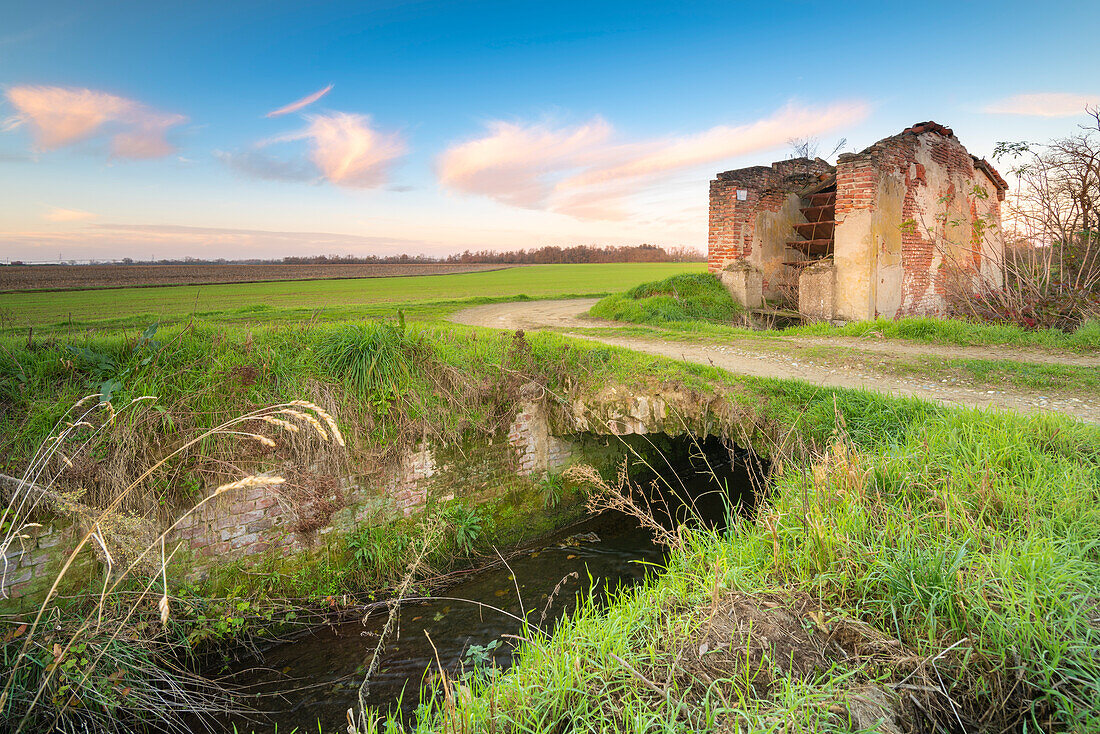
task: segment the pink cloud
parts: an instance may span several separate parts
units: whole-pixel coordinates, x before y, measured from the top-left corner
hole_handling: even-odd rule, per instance
[[[1047,117],[1059,117],[1083,115],[1086,107],[1100,105],[1100,95],[1084,95],[1065,93],[1033,93],[1010,96],[991,103],[982,110],[990,114],[1002,114]]]
[[[289,114],[300,110],[320,99],[333,89],[334,84],[329,84],[328,86],[287,105],[267,113],[266,117],[271,118]]]
[[[388,181],[391,166],[408,151],[404,140],[396,133],[386,133],[373,128],[370,116],[341,112],[305,116],[309,124],[305,129],[261,141],[252,150],[232,153],[216,152],[216,156],[240,172],[260,178],[290,180],[313,178],[309,169],[315,169],[321,178],[341,186],[359,188],[378,188]],[[301,140],[309,141],[308,159],[276,157],[266,151],[272,145]]]
[[[18,114],[8,122],[7,130],[25,123],[31,131],[36,151],[50,151],[101,135],[110,135],[112,155],[122,158],[156,158],[171,154],[176,150],[165,138],[169,129],[186,121],[185,116],[157,111],[133,100],[89,89],[35,86],[15,86],[5,93]]]
[[[544,124],[525,125],[500,121],[490,122],[487,136],[453,146],[441,155],[438,162],[439,179],[444,185],[461,191],[484,194],[509,204],[529,208],[543,208],[554,187],[548,176],[555,172],[578,168],[594,160],[601,148],[609,143],[613,132],[611,126],[598,116],[586,124],[570,128],[556,129]]]
[[[631,142],[616,141],[612,127],[600,117],[579,126],[555,128],[545,124],[490,123],[485,136],[452,146],[438,158],[437,169],[440,183],[456,191],[483,195],[514,206],[553,211],[587,219],[618,219],[626,216],[625,205],[630,197],[674,174],[745,154],[783,147],[792,138],[816,136],[863,120],[870,111],[867,104],[860,102],[843,102],[817,109],[790,104],[765,119],[739,126],[717,126],[696,134]]]
[[[80,210],[76,210],[53,207],[44,215],[45,219],[55,222],[67,222],[84,221],[94,219],[97,215],[93,213]]]
[[[406,153],[406,147],[402,139],[396,134],[383,134],[372,128],[369,116],[345,113],[335,113],[328,115],[309,116],[310,125],[305,134],[311,141],[310,158],[328,181],[341,185],[355,187],[376,187],[386,182],[391,164]]]

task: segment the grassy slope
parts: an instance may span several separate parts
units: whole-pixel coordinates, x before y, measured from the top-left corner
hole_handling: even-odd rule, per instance
[[[1067,333],[1054,329],[1029,331],[1010,324],[993,324],[927,317],[908,317],[896,320],[886,319],[851,323],[839,327],[826,323],[808,324],[766,333],[728,325],[737,312],[733,310],[725,321],[684,308],[679,311],[669,309],[669,298],[653,298],[652,291],[669,293],[671,280],[639,285],[629,291],[604,297],[590,311],[593,316],[666,329],[692,335],[718,338],[784,336],[843,336],[858,337],[874,333],[880,337],[906,339],[918,342],[963,345],[1008,345],[1088,352],[1100,349],[1100,321],[1089,321],[1073,333]],[[696,287],[710,294],[721,287],[712,275],[699,275]],[[713,294],[710,298],[717,300],[721,297]],[[702,281],[712,281],[704,286]]]
[[[651,680],[674,682],[674,646],[691,633],[691,617],[710,597],[717,576],[723,589],[805,591],[814,596],[826,616],[861,619],[922,657],[937,654],[963,638],[968,657],[944,656],[938,664],[952,682],[954,699],[977,709],[1007,691],[1019,672],[1027,686],[1012,702],[1037,700],[1034,727],[1050,712],[1064,726],[1085,731],[1096,724],[1086,703],[1100,693],[1096,625],[1088,619],[1100,589],[1100,496],[1100,432],[1052,417],[1029,419],[949,409],[851,391],[829,392],[801,383],[735,377],[709,367],[691,366],[543,334],[531,337],[529,358],[499,335],[459,327],[414,326],[428,365],[451,366],[477,383],[518,365],[542,375],[551,389],[667,380],[703,390],[723,385],[750,414],[823,447],[840,425],[859,458],[838,452],[817,472],[785,471],[761,516],[771,523],[742,524],[731,537],[696,536],[674,555],[671,572],[604,611],[588,608],[548,641],[532,640],[522,664],[492,687],[461,701],[455,716],[483,721],[492,712],[534,731],[556,731],[568,717],[599,729],[644,730],[648,721],[675,731],[683,725],[667,701],[656,698],[612,653]],[[384,442],[396,426],[367,418],[395,401],[368,386],[365,396],[353,391],[336,347],[356,326],[244,328],[206,326],[160,333],[161,356],[130,374],[120,396],[156,393],[176,420],[193,428],[245,405],[315,395],[318,385],[335,386],[337,411],[371,442]],[[14,459],[41,437],[63,404],[87,392],[92,367],[76,359],[70,369],[63,344],[7,338],[0,352],[5,450]],[[752,728],[777,729],[790,720],[811,730],[831,729],[827,705],[847,685],[845,676],[880,678],[889,670],[839,667],[812,683],[781,679],[773,695],[758,697],[737,681],[722,682],[726,702],[692,700],[714,718],[737,716]],[[444,430],[485,419],[488,406],[475,402],[465,416],[432,379],[442,372],[415,369],[393,382],[413,413]],[[138,364],[125,337],[81,337],[79,345]],[[243,366],[259,370],[255,381],[238,379]],[[423,728],[442,729],[440,719],[427,717]]]
[[[1100,692],[1100,630],[1094,619],[1100,579],[1100,430],[1052,418],[1027,419],[973,411],[946,410],[917,415],[889,399],[876,399],[858,406],[845,394],[837,404],[848,438],[808,472],[788,464],[755,522],[743,522],[726,535],[696,532],[673,554],[668,572],[600,610],[588,605],[547,639],[532,633],[521,647],[522,662],[496,681],[477,681],[474,694],[421,713],[419,731],[558,731],[567,722],[574,731],[688,731],[700,727],[773,732],[850,730],[845,708],[862,685],[898,683],[915,670],[914,661],[936,659],[935,670],[972,729],[981,716],[994,731],[1005,725],[1033,730],[1097,731],[1100,718],[1093,705]],[[735,663],[723,669],[737,649],[719,655],[699,680],[697,646],[729,591],[779,598],[801,593],[812,605],[799,624],[828,633],[855,622],[901,642],[887,655],[835,660],[814,678],[785,674],[775,658],[757,671]],[[943,723],[954,726],[954,715],[943,697],[909,688],[940,709]],[[810,404],[807,420],[820,433],[828,419]],[[763,693],[757,685],[770,676],[773,680]]]
[[[376,337],[396,328],[393,322],[246,327],[200,324],[160,329],[149,347],[135,347],[137,333],[86,334],[73,338],[39,339],[30,347],[22,337],[0,337],[0,468],[14,472],[71,405],[112,377],[122,382],[112,401],[119,406],[140,395],[156,395],[162,421],[175,432],[205,429],[254,407],[303,398],[325,399],[363,444],[390,444],[402,419],[424,424],[430,435],[479,424],[484,406],[463,404],[465,391],[503,381],[501,366],[518,372],[514,379],[539,379],[559,395],[576,383],[597,385],[613,378],[632,380],[645,373],[671,378],[678,373],[673,365],[619,350],[570,340],[554,334],[534,334],[527,338],[530,353],[517,352],[511,335],[455,325],[410,323],[403,338],[384,346],[384,357],[375,362]],[[503,395],[485,394],[486,400],[507,399]]]
[[[6,312],[5,320],[17,328],[32,325],[39,330],[48,327],[67,332],[71,318],[74,327],[137,327],[158,320],[165,324],[188,319],[194,313],[205,320],[257,323],[302,321],[314,317],[324,320],[340,320],[392,314],[399,306],[425,315],[491,299],[510,299],[523,295],[534,298],[552,298],[570,295],[602,295],[621,288],[683,272],[698,272],[706,266],[701,263],[633,263],[629,264],[557,265],[521,267],[488,272],[429,276],[120,289],[103,291],[0,294],[0,312]]]
[[[677,324],[698,321],[720,324],[728,324],[743,311],[713,275],[704,272],[673,276],[662,281],[641,284],[621,294],[614,294],[601,299],[591,310],[591,315],[611,320],[647,324]]]

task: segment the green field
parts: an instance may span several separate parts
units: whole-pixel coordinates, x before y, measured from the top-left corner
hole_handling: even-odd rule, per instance
[[[37,330],[58,331],[88,328],[129,328],[154,322],[175,323],[197,315],[208,321],[237,323],[295,321],[312,318],[329,321],[391,314],[400,307],[412,316],[437,317],[462,306],[499,300],[604,295],[681,273],[705,271],[705,263],[627,263],[525,266],[495,271],[427,276],[136,288],[38,293],[10,293],[0,295],[1,326],[8,332],[32,326]]]

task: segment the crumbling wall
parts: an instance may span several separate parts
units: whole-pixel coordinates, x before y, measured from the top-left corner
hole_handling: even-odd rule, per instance
[[[792,226],[803,222],[798,194],[835,171],[836,191],[833,255],[835,266],[835,317],[849,321],[946,312],[951,294],[1001,286],[1004,245],[1000,227],[1000,203],[1008,186],[988,162],[972,157],[948,128],[927,121],[878,142],[859,153],[841,155],[835,170],[822,160],[796,159],[720,173],[710,184],[709,270],[718,273],[736,263],[735,294],[761,292],[765,299],[797,287],[796,274],[782,264],[799,256],[785,244],[796,237]],[[813,308],[818,315],[831,310],[820,304]]]
[[[383,524],[418,514],[434,503],[445,503],[457,498],[472,504],[492,502],[573,461],[574,452],[584,453],[583,447],[553,435],[545,406],[538,403],[523,404],[505,435],[475,437],[461,446],[438,446],[423,442],[404,454],[394,466],[366,474],[350,474],[315,483],[315,494],[287,491],[294,483],[309,484],[310,480],[297,478],[283,485],[238,487],[207,499],[167,531],[166,546],[173,557],[173,572],[194,578],[229,562],[252,564],[273,553],[284,556],[310,552],[321,535],[352,532],[362,525]],[[0,556],[0,611],[34,607],[41,599],[83,533],[69,522],[54,519],[26,532]],[[79,557],[81,585],[102,572],[88,545]],[[16,480],[0,475],[0,500],[23,485]],[[541,504],[529,511],[544,513]]]
[[[859,153],[842,155],[837,164],[835,259],[837,270],[837,317],[849,320],[945,313],[948,293],[961,283],[970,290],[999,286],[1003,241],[1000,231],[1000,203],[1004,195],[1004,183],[992,168],[970,155],[950,130],[934,123],[923,123],[881,141]]]
[[[806,221],[800,211],[800,200],[797,192],[832,171],[831,166],[821,159],[798,158],[774,163],[770,166],[756,166],[719,173],[710,185],[708,269],[717,274],[733,263],[745,263],[759,273],[763,297],[775,298],[784,286],[792,286],[797,276],[781,264],[787,259],[787,241],[793,238],[793,225]]]

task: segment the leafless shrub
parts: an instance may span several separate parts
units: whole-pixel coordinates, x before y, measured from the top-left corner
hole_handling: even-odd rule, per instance
[[[288,476],[288,480],[277,488],[276,492],[285,505],[293,512],[295,518],[291,526],[295,532],[310,533],[328,524],[335,513],[348,504],[342,491],[338,477],[298,469]]]
[[[821,143],[820,139],[813,137],[800,137],[798,138],[791,138],[786,141],[791,151],[791,158],[803,158],[814,159],[818,157]],[[847,138],[840,138],[828,155],[823,157],[827,160],[832,160],[847,144]]]
[[[630,484],[627,461],[625,457],[614,482],[607,482],[593,466],[581,464],[575,465],[568,468],[563,475],[566,479],[588,488],[587,506],[590,512],[596,513],[612,510],[634,517],[641,526],[651,531],[658,542],[668,547],[678,547],[681,543],[680,537],[664,527],[657,521],[653,512],[646,502],[640,499],[641,493]]]
[[[994,158],[1012,162],[1008,171],[1018,182],[1006,200],[1002,217],[1005,242],[1003,254],[992,249],[1001,284],[995,287],[975,283],[975,268],[968,266],[966,255],[974,249],[982,247],[990,222],[975,221],[969,247],[938,239],[945,258],[949,302],[957,313],[986,320],[1006,320],[1028,328],[1074,329],[1089,318],[1100,317],[1100,107],[1086,110],[1091,120],[1076,133],[1044,144],[1021,142],[997,144]]]

